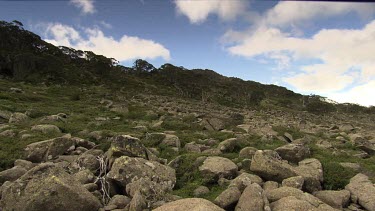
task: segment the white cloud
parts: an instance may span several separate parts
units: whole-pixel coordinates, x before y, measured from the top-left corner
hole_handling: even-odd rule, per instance
[[[95,13],[94,1],[92,0],[70,0],[70,3],[74,5],[76,7],[80,9],[83,14],[91,14]]]
[[[329,93],[328,92],[327,97],[336,101],[340,103],[355,103],[366,106],[375,106],[374,89],[375,91],[375,80],[373,80],[369,82],[355,87],[349,90],[350,91],[335,93]]]
[[[264,23],[275,26],[281,26],[298,24],[314,19],[321,19],[339,15],[348,14],[346,13],[354,12],[363,17],[367,17],[375,12],[375,6],[372,4],[357,3],[335,2],[309,2],[287,1],[280,2],[274,7],[267,12],[264,17]]]
[[[97,54],[101,54],[105,56],[114,58],[120,61],[126,61],[140,58],[143,59],[154,59],[160,57],[166,60],[170,60],[170,52],[162,45],[151,40],[147,40],[136,37],[124,35],[121,39],[117,40],[110,36],[106,36],[99,28],[84,28],[85,38],[75,28],[57,23],[55,24],[48,24],[45,30],[47,37],[46,41],[56,45],[62,45],[82,50],[91,51]]]
[[[243,0],[174,0],[176,6],[177,12],[188,17],[191,23],[201,23],[205,21],[210,14],[216,14],[220,19],[225,20],[232,20],[242,13],[246,10],[247,2]]]
[[[375,76],[375,20],[374,20],[361,29],[356,30],[340,29],[323,29],[310,38],[301,38],[295,37],[276,28],[260,27],[254,32],[227,49],[231,54],[248,57],[252,57],[260,55],[264,55],[274,59],[281,60],[281,64],[288,64],[291,60],[307,59],[317,59],[322,62],[318,64],[313,64],[301,67],[301,72],[297,75],[284,78],[284,80],[298,89],[304,91],[336,91],[341,89],[353,82],[353,78],[358,77],[359,80],[366,82]],[[360,71],[361,75],[356,75],[350,74],[351,68],[355,68]]]

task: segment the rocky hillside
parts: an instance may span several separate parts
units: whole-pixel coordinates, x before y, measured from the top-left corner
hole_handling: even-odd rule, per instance
[[[318,96],[302,96],[280,87],[264,85],[221,76],[210,70],[188,70],[168,64],[156,68],[142,60],[138,60],[131,69],[117,65],[110,59],[92,54],[94,59],[86,59],[88,53],[62,47],[56,47],[41,41],[39,37],[23,29],[19,22],[10,23],[2,22],[0,33],[0,72],[3,77],[0,81],[0,211],[41,211],[98,210],[102,211],[139,210],[239,210],[286,210],[375,210],[375,115],[371,109],[353,105],[336,105],[321,103]],[[59,63],[60,72],[42,62],[46,56],[54,57]],[[107,65],[98,65],[105,60]],[[2,42],[11,38],[13,42]]]

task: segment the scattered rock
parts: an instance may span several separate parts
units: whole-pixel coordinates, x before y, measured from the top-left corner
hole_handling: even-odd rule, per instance
[[[296,167],[295,170],[296,173],[304,178],[304,182],[303,189],[310,193],[314,193],[313,192],[322,190],[322,188],[321,184],[323,181],[323,169],[322,165],[319,160],[318,160],[314,158],[310,158],[299,162],[299,166]]]
[[[307,202],[302,200],[300,200],[293,196],[289,196],[287,197],[281,198],[281,199],[275,202],[271,203],[271,210],[274,211],[289,211],[294,210],[299,211],[303,211],[307,210],[312,211],[318,211],[314,206]]]
[[[360,171],[361,167],[360,164],[356,163],[350,163],[347,162],[343,163],[339,163],[342,167],[347,168],[348,168],[352,169],[356,171]]]
[[[291,143],[280,147],[274,150],[280,155],[280,156],[282,159],[295,163],[297,163],[302,160],[310,156],[310,151],[309,147],[304,145],[305,144],[295,144]]]
[[[56,138],[44,141],[34,143],[27,145],[27,146],[25,150],[26,156],[26,160],[28,160],[32,162],[37,163],[57,158],[57,156],[62,155],[66,152],[73,147],[74,149],[74,143],[70,138],[62,137],[58,137],[60,138]]]
[[[215,182],[216,181],[220,178],[226,178],[230,179],[235,177],[237,174],[238,169],[237,165],[230,160],[226,158],[214,156],[215,157],[208,157],[199,168],[200,173],[201,173],[203,178],[207,181]]]
[[[117,210],[118,209],[122,209],[124,208],[129,204],[130,204],[131,199],[129,197],[122,195],[116,195],[112,197],[107,205],[108,206],[115,206]]]
[[[0,133],[0,137],[7,137],[12,138],[16,136],[16,132],[14,130],[10,129],[8,130],[6,130]]]
[[[155,209],[154,211],[177,211],[175,210],[182,211],[210,211],[224,211],[224,210],[213,203],[205,199],[197,198],[185,198],[187,199],[182,199],[167,203]]]
[[[219,143],[218,148],[221,152],[225,153],[232,152],[237,145],[237,138],[229,138],[231,139],[227,139]]]
[[[239,191],[237,187],[231,186],[233,187],[229,187],[225,190],[218,196],[215,198],[214,203],[220,207],[227,210],[228,209],[232,207],[234,207],[234,205],[236,205],[241,195],[240,189]]]
[[[344,188],[349,191],[350,191],[351,195],[351,198],[352,202],[360,204],[363,207],[368,210],[375,210],[375,187],[366,175],[359,173],[351,179],[349,184]]]
[[[60,129],[57,126],[53,125],[36,125],[32,127],[31,130],[34,131],[40,132],[44,134],[57,133],[61,133]]]
[[[349,204],[350,196],[350,192],[347,190],[334,191],[330,190],[326,190],[322,191],[318,191],[314,193],[314,195],[325,203],[337,209],[341,209],[347,207]]]
[[[298,189],[300,189],[301,190],[303,186],[304,182],[304,178],[301,176],[294,176],[296,177],[291,177],[283,180],[282,182],[282,186],[285,187],[292,187]]]
[[[17,113],[14,113],[10,116],[9,121],[9,123],[15,123],[17,124],[25,122],[29,120],[29,118],[26,114],[15,112]]]
[[[268,191],[273,190],[279,188],[279,184],[277,182],[273,181],[266,181],[263,186],[264,191]]]
[[[164,139],[163,139],[161,143],[165,145],[170,147],[174,147],[181,148],[181,143],[179,139],[176,135],[168,134],[166,134]]]
[[[4,182],[9,181],[11,182],[14,181],[26,173],[28,171],[24,168],[19,166],[15,166],[15,167],[5,170],[1,172],[0,173],[0,187]]]
[[[131,157],[125,156],[116,159],[110,171],[107,175],[107,177],[115,181],[124,188],[126,187],[128,193],[133,192],[133,190],[140,190],[143,195],[149,195],[149,191],[154,191],[159,194],[163,194],[172,190],[176,182],[175,170],[172,168],[154,161],[149,161],[142,158]]]
[[[255,210],[253,211],[260,210],[264,210],[265,204],[265,198],[263,194],[263,190],[258,184],[254,183],[253,183],[246,188],[239,199],[238,203],[235,209],[237,211],[248,211]]]
[[[200,186],[198,187],[194,190],[193,195],[196,197],[200,197],[204,195],[209,193],[210,191],[208,187],[204,186]]]
[[[267,180],[273,180],[279,182],[280,182],[285,179],[290,177],[297,176],[297,175],[294,171],[292,166],[287,163],[283,162],[277,153],[277,152],[270,150],[258,150],[255,154],[252,160],[250,170]]]
[[[98,210],[101,205],[100,201],[80,184],[70,175],[60,168],[55,167],[53,164],[47,163],[36,166],[9,186],[2,191],[2,198],[0,202],[0,206],[6,210],[18,210],[37,211],[41,210],[50,211],[74,211],[78,210],[83,211],[87,211]]]
[[[244,158],[252,159],[252,158],[255,154],[255,152],[259,149],[257,149],[253,147],[246,147],[242,149],[239,153],[239,158],[241,158],[246,159]]]

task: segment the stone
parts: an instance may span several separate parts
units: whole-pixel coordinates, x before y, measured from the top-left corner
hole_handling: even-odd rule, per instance
[[[98,210],[101,206],[100,201],[88,191],[77,181],[70,175],[61,168],[55,167],[54,164],[48,163],[43,163],[33,168],[14,182],[2,192],[2,197],[0,202],[0,206],[6,210],[33,211],[37,211],[41,210],[48,211],[74,211],[78,210],[83,211],[87,211]]]
[[[30,119],[29,118],[26,114],[16,112],[12,114],[9,119],[9,123],[13,123],[17,124],[26,122]]]
[[[167,203],[155,209],[154,211],[177,211],[175,210],[182,211],[224,211],[224,209],[223,209],[211,202],[205,199],[197,198],[185,198],[187,199],[182,199]]]
[[[363,207],[368,210],[375,210],[375,187],[366,175],[359,173],[352,178],[350,179],[350,183],[344,188],[349,191],[350,191],[351,194],[351,198],[352,202],[360,204]]]
[[[234,206],[238,201],[241,195],[241,194],[240,190],[236,187],[232,186],[233,187],[229,187],[216,197],[214,201],[215,204],[224,209],[228,209]]]
[[[265,204],[265,198],[263,195],[263,190],[258,184],[254,183],[246,187],[246,188],[242,194],[235,209],[235,211],[253,211],[264,210]]]
[[[193,195],[196,197],[200,197],[209,193],[210,191],[208,187],[204,186],[200,186],[198,187],[194,190]]]
[[[310,193],[314,193],[313,192],[322,190],[322,188],[321,184],[323,181],[323,169],[322,165],[319,160],[318,160],[314,158],[310,158],[299,162],[299,165],[295,168],[295,172],[300,176],[304,177],[304,182],[303,189]]]
[[[0,133],[0,137],[7,137],[12,138],[16,136],[16,132],[14,130],[10,129],[8,130],[6,130]]]
[[[213,131],[219,131],[224,129],[225,127],[225,122],[222,120],[218,118],[204,118],[201,123],[204,127],[205,129]]]
[[[281,198],[281,199],[275,202],[271,203],[271,210],[274,211],[292,211],[290,210],[299,211],[303,211],[307,210],[312,211],[318,211],[314,206],[307,202],[302,200],[300,200],[293,196],[289,196],[287,197]]]
[[[263,186],[264,191],[269,191],[279,188],[279,184],[277,182],[273,181],[266,181]]]
[[[28,171],[24,168],[19,166],[16,166],[14,167],[0,172],[0,187],[4,182],[9,181],[11,182],[14,181],[26,173]]]
[[[345,168],[349,168],[354,170],[356,171],[360,171],[361,168],[360,164],[356,163],[355,163],[343,162],[345,163],[340,163],[338,164]]]
[[[26,160],[37,163],[45,161],[54,159],[68,151],[69,149],[73,147],[74,149],[74,143],[70,138],[62,137],[58,137],[60,138],[56,138],[44,141],[34,143],[30,144],[25,148]]]
[[[181,143],[179,139],[176,135],[170,134],[166,134],[164,139],[162,140],[161,144],[163,144],[170,147],[174,147],[181,148]]]
[[[296,144],[292,143],[276,148],[275,150],[280,156],[283,159],[293,163],[297,163],[302,160],[310,156],[311,155],[309,147],[303,144]]]
[[[242,149],[239,153],[239,158],[248,159],[252,159],[252,157],[256,154],[254,153],[258,150],[256,148],[252,147],[246,147]]]
[[[148,196],[151,190],[161,195],[165,193],[170,192],[173,188],[176,182],[176,177],[175,170],[172,168],[154,161],[149,161],[145,159],[141,158],[134,158],[126,156],[121,157],[116,159],[111,169],[107,175],[108,178],[114,181],[119,185],[124,188],[126,187],[127,193],[133,195],[136,190],[142,191],[140,193]]]
[[[226,153],[232,152],[237,145],[237,141],[238,142],[237,138],[229,138],[231,139],[227,139],[219,143],[218,148],[221,152]]]
[[[322,191],[318,191],[314,193],[314,195],[325,203],[337,209],[342,209],[348,206],[349,205],[350,197],[350,192],[347,190],[334,191],[332,190],[326,190]]]
[[[138,191],[134,194],[134,195],[129,204],[129,210],[134,211],[140,211],[144,210],[147,206],[146,201],[143,195]]]
[[[130,205],[131,199],[129,197],[122,195],[116,195],[112,197],[107,205],[110,206],[116,206],[117,209],[121,209],[125,208],[129,203]]]
[[[29,170],[37,165],[29,161],[20,159],[18,159],[14,162],[14,166],[21,167],[27,170]]]
[[[282,182],[282,186],[285,187],[291,187],[302,190],[302,189],[304,182],[304,178],[301,176],[294,176],[296,177],[291,177],[283,180]]]
[[[236,164],[230,160],[226,158],[214,156],[213,157],[209,157],[205,159],[203,163],[199,168],[199,170],[202,176],[206,181],[211,182],[215,182],[220,178],[224,178],[231,179],[237,176],[238,168]]]
[[[81,184],[85,184],[94,182],[95,178],[95,176],[89,169],[85,169],[85,170],[80,171],[74,174],[75,179],[81,183]]]
[[[36,125],[31,128],[31,131],[34,131],[39,132],[44,134],[57,133],[61,133],[60,129],[57,126],[53,125]]]
[[[88,190],[89,192],[93,192],[97,190],[98,190],[98,185],[94,183],[86,183],[88,184],[83,184],[84,188]]]
[[[297,176],[297,175],[294,171],[292,166],[287,163],[283,162],[277,153],[277,152],[270,150],[258,150],[255,154],[253,158],[251,163],[250,170],[263,178],[267,180],[271,180],[275,181],[280,182],[285,179],[290,177]]]
[[[253,178],[255,177],[252,177],[257,175],[252,175],[248,173],[242,173],[234,179],[230,181],[229,187],[236,187],[242,192],[243,192],[245,188],[255,182]]]

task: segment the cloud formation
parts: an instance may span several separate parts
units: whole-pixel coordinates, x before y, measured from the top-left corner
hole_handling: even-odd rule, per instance
[[[224,0],[226,1],[220,0],[175,0],[174,2],[178,13],[186,16],[189,18],[190,22],[196,24],[204,22],[208,17],[209,15],[214,14],[218,16],[222,20],[231,20],[235,19],[239,15],[246,11],[247,2],[242,0]]]
[[[282,1],[267,11],[245,31],[228,30],[221,38],[226,45],[226,49],[230,54],[250,58],[265,58],[274,61],[278,64],[278,69],[290,71],[282,80],[301,92],[319,93],[331,97],[340,102],[344,99],[359,103],[368,105],[370,100],[375,106],[375,99],[369,100],[369,95],[360,99],[352,93],[372,86],[375,79],[375,19],[369,22],[361,29],[322,29],[309,36],[303,36],[303,24],[309,24],[319,19],[350,14],[368,18],[375,14],[375,6],[367,4],[355,3]],[[306,65],[293,66],[293,71],[289,69],[292,65],[302,61]],[[357,86],[351,89],[346,96],[342,89]]]
[[[58,23],[49,24],[45,27],[46,41],[55,45],[60,45],[82,50],[89,51],[109,57],[115,58],[120,61],[127,61],[140,58],[143,59],[155,59],[159,57],[169,61],[171,52],[162,45],[152,40],[148,40],[137,37],[124,35],[118,40],[117,40],[110,36],[106,36],[99,28],[84,28],[81,33],[72,27]]]
[[[83,14],[91,14],[95,13],[94,1],[92,0],[70,0],[70,3],[74,5],[76,7],[80,9]]]

